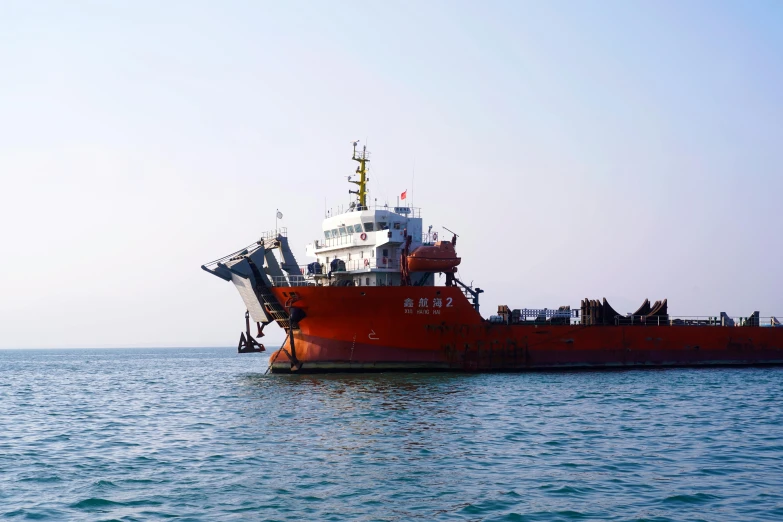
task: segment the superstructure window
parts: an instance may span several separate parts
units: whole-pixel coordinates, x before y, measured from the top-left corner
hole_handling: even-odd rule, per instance
[[[328,230],[324,232],[325,236],[325,239],[330,239],[330,231]]]
[[[401,224],[397,222],[396,222],[394,223],[393,224],[393,228],[396,230],[400,230]]]
[[[338,230],[336,229],[332,229],[331,234],[332,238],[337,238],[338,236]]]
[[[384,230],[388,229],[388,226],[386,222],[377,222],[378,230]]]
[[[345,236],[346,234],[346,232],[345,227],[341,227],[340,226],[339,231],[340,236]]]
[[[352,235],[354,231],[353,229],[353,225],[347,225],[346,228],[347,233],[350,235]]]
[[[365,222],[364,225],[364,230],[367,232],[372,232],[374,229],[374,224],[371,222]]]
[[[354,231],[357,233],[362,233],[362,228],[361,224],[355,224],[354,227]]]

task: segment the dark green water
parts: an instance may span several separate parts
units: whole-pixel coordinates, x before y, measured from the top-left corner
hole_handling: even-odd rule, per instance
[[[783,520],[783,368],[641,370],[609,372],[463,375],[427,374],[412,375],[262,376],[267,358],[253,355],[238,356],[229,349],[0,351],[0,516],[14,520],[152,520],[178,517],[185,520],[710,520]]]

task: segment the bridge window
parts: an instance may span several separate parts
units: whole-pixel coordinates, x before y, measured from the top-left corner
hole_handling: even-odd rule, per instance
[[[341,227],[340,226],[339,231],[340,236],[345,236],[346,234],[346,232],[345,227]]]
[[[364,225],[364,230],[367,232],[372,232],[374,229],[374,224],[371,222],[365,222]]]
[[[361,224],[355,224],[354,227],[354,231],[357,233],[362,233],[362,228]]]
[[[377,223],[378,227],[378,230],[384,230],[388,229],[388,226],[386,222],[379,222]]]
[[[396,221],[393,225],[394,230],[400,230],[401,224],[397,222]]]
[[[331,234],[332,238],[337,238],[338,236],[338,230],[336,229],[332,229]]]
[[[328,230],[324,232],[325,236],[325,239],[330,239],[330,231]]]

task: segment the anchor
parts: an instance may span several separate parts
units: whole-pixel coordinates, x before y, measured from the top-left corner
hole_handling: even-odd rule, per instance
[[[250,333],[250,315],[248,310],[245,313],[246,331],[241,334],[238,346],[238,353],[258,353],[266,351],[264,345],[258,342]],[[259,337],[263,335],[263,328],[258,324]]]

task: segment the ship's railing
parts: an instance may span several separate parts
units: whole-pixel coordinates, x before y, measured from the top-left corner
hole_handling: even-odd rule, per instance
[[[315,249],[331,248],[339,246],[344,246],[348,247],[360,244],[364,245],[365,244],[369,247],[375,246],[364,240],[363,242],[359,237],[354,238],[360,234],[352,233],[353,234],[348,234],[334,238],[326,239],[320,239],[314,240],[314,245]]]
[[[438,241],[442,241],[444,239],[436,232],[432,232],[430,233],[423,233],[422,236],[421,243],[426,245],[427,244],[431,245]]]
[[[764,317],[752,315],[748,316],[738,316],[734,317],[726,315],[720,316],[642,316],[629,315],[615,317],[613,323],[617,325],[644,326],[715,326],[738,327],[748,327],[752,326],[761,327],[779,327],[783,326],[780,320],[775,316],[768,316]]]
[[[240,256],[242,256],[254,251],[262,245],[262,241],[252,243],[244,248],[227,255],[215,260],[204,264],[203,266],[210,269],[214,269],[219,263],[225,263],[225,262]]]
[[[527,322],[544,322],[554,320],[563,323],[571,324],[573,320],[579,319],[579,309],[550,309],[546,308],[540,309],[526,309],[519,309],[509,310],[490,317],[489,321],[493,323],[502,323],[517,324]]]
[[[353,259],[346,262],[346,271],[369,271],[381,269],[386,270],[391,270],[400,271],[400,265],[399,260],[389,257],[379,257],[375,258]]]
[[[518,309],[518,316],[521,318],[551,318],[555,317],[560,318],[579,318],[579,309],[567,310],[562,310],[543,308],[545,309]],[[512,316],[517,316],[517,310],[512,311]]]
[[[361,233],[355,233],[348,234],[334,238],[326,239],[317,239],[313,241],[313,246],[315,250],[339,247],[362,247],[375,248],[376,243],[369,238],[362,240]],[[375,233],[382,234],[386,240],[382,243],[393,243],[402,244],[404,241],[403,230],[399,229],[384,229]],[[375,236],[376,241],[379,236]]]
[[[309,286],[313,286],[316,284],[314,280],[306,278],[303,276],[270,276],[270,280],[274,286],[289,286],[294,287]]]
[[[392,212],[412,218],[421,218],[421,208],[402,205],[398,206],[390,205],[371,204],[360,207],[356,206],[343,210],[339,208],[335,213],[333,208],[327,213],[326,217],[332,217],[344,214],[350,214],[351,212],[373,210],[379,210]]]
[[[767,316],[763,317],[754,315],[731,317],[727,315],[719,316],[642,316],[629,314],[625,316],[618,316],[604,323],[587,323],[586,326],[600,325],[631,326],[712,326],[737,327],[783,327],[783,323],[775,316]],[[571,324],[583,324],[579,322],[580,309],[563,310],[543,308],[545,309],[520,309],[510,310],[506,313],[490,316],[489,321],[493,323],[499,323],[518,324],[526,322],[565,322]]]
[[[271,239],[275,239],[280,236],[287,237],[287,227],[279,228],[264,232],[260,236],[260,240],[262,241]]]
[[[397,206],[385,204],[383,205],[375,204],[373,205],[367,205],[361,208],[364,210],[376,210],[387,211],[406,216],[410,218],[421,218],[421,207],[412,207],[404,205],[399,205]]]
[[[340,270],[336,272],[349,272],[360,271],[365,272],[383,270],[400,271],[400,265],[399,260],[391,257],[380,257],[376,258],[362,258],[358,259],[344,260],[345,264],[345,271]],[[327,276],[331,268],[327,264],[321,264],[321,274],[308,274],[306,265],[301,267],[303,275],[308,276],[312,275]]]

